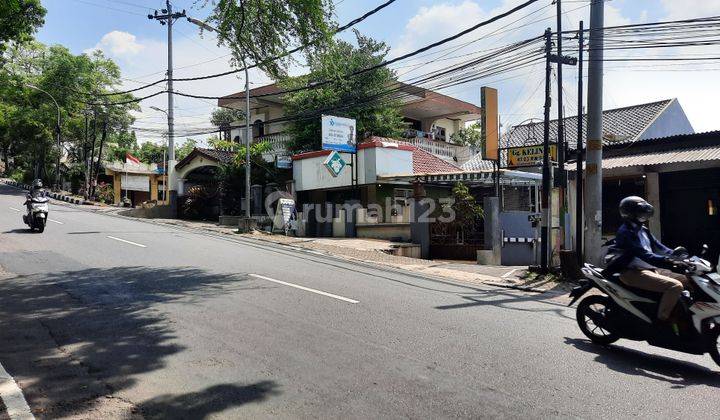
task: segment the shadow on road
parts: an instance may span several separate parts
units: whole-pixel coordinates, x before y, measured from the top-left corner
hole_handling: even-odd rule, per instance
[[[72,401],[82,401],[83,410],[92,408],[85,404],[100,396],[126,389],[135,383],[134,376],[164,368],[167,357],[186,349],[176,343],[175,325],[164,317],[158,304],[173,302],[193,303],[210,297],[246,288],[246,276],[213,274],[196,268],[113,267],[102,269],[90,269],[5,278],[0,281],[0,356],[7,369],[26,379],[22,385],[31,406],[42,406],[44,416],[59,417],[69,414],[76,415],[77,405]],[[207,390],[201,394],[197,409],[209,412],[211,406],[222,407],[223,396],[244,395],[247,400],[275,392],[271,384],[263,383],[238,388],[230,385]],[[165,400],[168,409],[180,410],[179,406],[173,406],[171,396]],[[189,408],[195,404],[190,394],[185,397]],[[164,401],[155,401],[152,406],[157,412]],[[214,397],[213,389],[221,394]]]
[[[271,396],[279,394],[276,384],[272,381],[263,381],[247,385],[222,384],[210,387],[202,391],[178,395],[162,395],[147,401],[139,405],[140,410],[146,419],[205,419],[211,414],[220,412],[228,408],[237,407],[249,403],[262,401]]]
[[[18,229],[14,229],[7,231],[1,233],[5,234],[32,234],[36,233],[28,228],[19,228]]]
[[[570,316],[566,313],[565,305],[555,302],[547,301],[548,297],[544,294],[524,295],[516,293],[499,290],[488,290],[482,292],[459,296],[465,301],[456,304],[436,306],[435,309],[444,310],[462,309],[486,306],[494,306],[523,312],[550,313],[569,319],[574,320],[574,317]],[[546,305],[540,308],[536,307],[525,307],[515,305],[527,302],[534,302]]]
[[[695,385],[704,385],[712,387],[720,387],[720,376],[712,370],[698,364],[657,355],[652,355],[635,350],[615,345],[607,346],[602,346],[594,344],[588,340],[565,337],[565,343],[571,345],[579,350],[598,355],[594,360],[615,371],[625,374],[641,376],[670,383],[673,388],[682,388]]]

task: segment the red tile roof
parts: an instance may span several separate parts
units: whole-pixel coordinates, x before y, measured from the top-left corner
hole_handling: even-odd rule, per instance
[[[462,170],[459,167],[448,162],[428,152],[418,148],[413,149],[413,173],[416,174],[441,173],[448,172],[457,172]]]

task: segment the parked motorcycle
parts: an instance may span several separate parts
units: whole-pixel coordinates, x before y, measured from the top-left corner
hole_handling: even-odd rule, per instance
[[[661,325],[653,322],[657,313],[660,294],[627,286],[621,282],[618,275],[605,277],[599,268],[591,264],[585,264],[581,271],[585,278],[578,287],[573,288],[570,294],[572,300],[568,306],[572,305],[594,287],[604,294],[595,294],[585,297],[578,305],[576,312],[576,319],[581,330],[592,342],[603,345],[608,345],[622,338],[638,341],[644,341],[653,346],[699,355],[709,353],[713,360],[720,366],[720,273],[714,272],[710,262],[698,256],[689,256],[683,248],[679,248],[673,253],[679,265],[683,266],[694,287],[692,292],[683,292],[679,304],[683,313],[683,319],[677,322],[685,327],[677,330],[665,325]],[[701,255],[707,252],[707,246]]]
[[[47,221],[49,209],[49,199],[46,197],[33,197],[35,198],[28,197],[27,206],[28,210],[27,214],[23,216],[24,223],[28,225],[32,231],[36,230],[41,233],[44,231]]]

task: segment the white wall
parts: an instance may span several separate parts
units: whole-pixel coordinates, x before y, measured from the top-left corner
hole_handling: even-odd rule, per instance
[[[412,151],[395,148],[376,147],[360,149],[357,154],[358,176],[358,184],[371,184],[376,182],[379,175],[412,174]],[[293,177],[295,181],[296,190],[301,191],[352,186],[352,167],[346,166],[338,177],[334,177],[323,163],[327,159],[326,155],[293,161]],[[347,153],[340,153],[342,157],[347,163],[351,163],[351,155]]]

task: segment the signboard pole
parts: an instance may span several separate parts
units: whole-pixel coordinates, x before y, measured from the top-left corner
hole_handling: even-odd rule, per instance
[[[551,71],[551,64],[550,60],[552,36],[551,28],[547,28],[545,32],[545,45],[546,61],[545,84],[544,123],[542,183],[542,196],[541,200],[542,206],[541,235],[541,272],[546,273],[549,271],[549,251],[551,248],[550,239],[551,225],[551,211],[550,204],[551,174],[549,150],[549,130],[551,99],[550,85]]]

